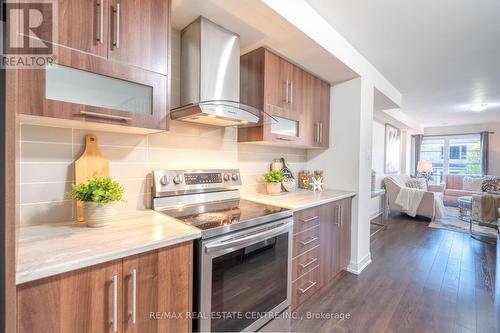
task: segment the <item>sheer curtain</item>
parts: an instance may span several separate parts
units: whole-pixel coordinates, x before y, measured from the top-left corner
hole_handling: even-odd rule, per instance
[[[424,136],[422,135],[414,135],[414,174],[416,177],[417,173],[417,167],[418,163],[420,160],[421,149],[422,141]]]
[[[489,133],[488,131],[484,131],[480,133],[480,165],[481,175],[484,175],[483,176],[488,174],[489,144]]]

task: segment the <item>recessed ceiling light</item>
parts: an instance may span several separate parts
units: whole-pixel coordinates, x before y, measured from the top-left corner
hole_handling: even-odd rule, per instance
[[[488,106],[488,104],[484,103],[480,103],[482,104],[477,104],[470,106],[470,110],[474,112],[480,112],[485,110]]]
[[[218,117],[216,115],[210,114],[209,113],[208,117],[214,118]]]

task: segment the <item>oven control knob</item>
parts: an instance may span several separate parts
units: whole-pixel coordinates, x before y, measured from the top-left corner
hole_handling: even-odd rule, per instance
[[[231,175],[229,174],[224,174],[224,181],[229,181],[231,179]]]
[[[237,181],[239,178],[239,177],[237,173],[233,173],[235,174],[232,174],[232,179],[233,181]]]
[[[159,180],[161,185],[168,185],[169,181],[168,182],[168,177],[165,175],[161,177],[160,178]]]
[[[182,176],[180,175],[176,175],[173,179],[174,184],[178,185],[179,184],[183,181]]]

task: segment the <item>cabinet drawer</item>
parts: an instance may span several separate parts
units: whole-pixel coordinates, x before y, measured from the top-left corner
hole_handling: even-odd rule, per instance
[[[292,284],[292,309],[294,309],[301,304],[316,292],[320,288],[319,275],[319,266],[310,271],[305,274]]]
[[[319,225],[316,226],[293,236],[294,237],[293,244],[293,256],[294,258],[307,251],[315,247],[319,244]]]
[[[313,268],[319,264],[320,247],[316,245],[316,247],[312,249],[293,259],[292,264],[292,281],[294,281],[305,273],[309,271]]]
[[[320,215],[317,209],[311,208],[298,212],[294,214],[294,235],[300,232],[313,227],[320,224]]]

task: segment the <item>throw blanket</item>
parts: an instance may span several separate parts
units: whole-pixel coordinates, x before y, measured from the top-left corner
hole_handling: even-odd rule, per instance
[[[440,218],[444,217],[445,213],[445,209],[444,206],[442,193],[434,193],[435,209],[435,213],[434,211],[435,217],[436,218]]]
[[[402,187],[399,192],[397,197],[395,203],[402,207],[402,210],[407,214],[412,217],[416,217],[416,212],[424,195],[425,191],[420,189]]]
[[[485,194],[481,196],[481,220],[488,222],[493,222],[497,221],[498,217],[498,209],[500,206],[500,196],[492,194]]]

